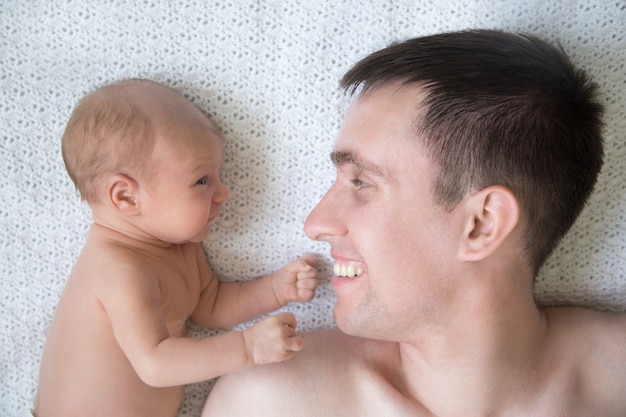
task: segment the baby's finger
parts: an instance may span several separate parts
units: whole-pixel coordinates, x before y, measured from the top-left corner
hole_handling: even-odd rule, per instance
[[[315,278],[317,275],[317,271],[311,267],[311,270],[301,271],[297,273],[297,277],[299,280],[302,279],[308,279]]]
[[[276,314],[275,317],[285,326],[290,327],[288,328],[295,329],[297,326],[297,321],[295,317],[292,313],[287,312],[283,312],[283,313]]]
[[[314,298],[315,294],[315,290],[313,289],[298,289],[297,294],[298,292],[298,301],[302,302],[306,302],[310,301]]]
[[[315,254],[308,253],[300,257],[300,259],[305,261],[311,267],[315,265],[317,261],[317,256],[316,258]]]
[[[286,340],[285,344],[285,348],[290,351],[299,351],[303,349],[304,345],[304,341],[302,337],[300,336],[294,336]]]
[[[318,285],[318,281],[315,279],[307,278],[309,279],[299,279],[296,283],[296,287],[299,289],[310,289],[308,290],[315,289]]]

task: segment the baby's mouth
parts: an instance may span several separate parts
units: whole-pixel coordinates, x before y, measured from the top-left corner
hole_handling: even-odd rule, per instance
[[[353,263],[345,263],[335,262],[333,268],[333,272],[335,276],[344,277],[357,277],[363,274],[364,271],[363,268],[355,266]]]

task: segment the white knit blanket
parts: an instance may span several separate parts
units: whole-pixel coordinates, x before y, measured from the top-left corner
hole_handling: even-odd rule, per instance
[[[146,77],[177,87],[210,113],[223,130],[226,141],[224,179],[233,194],[205,245],[214,269],[226,279],[254,278],[306,252],[320,253],[322,285],[313,303],[285,307],[297,315],[302,330],[332,326],[333,293],[329,283],[327,247],[308,241],[301,227],[306,216],[332,182],[335,174],[328,158],[344,109],[336,83],[345,70],[359,58],[396,40],[443,31],[473,28],[494,28],[535,33],[551,40],[560,40],[575,62],[588,70],[601,86],[606,107],[606,161],[594,195],[575,226],[541,272],[536,291],[540,303],[569,303],[619,311],[626,310],[626,7],[622,0],[528,0],[520,3],[508,0],[291,0],[140,0],[5,0],[0,2],[0,367],[0,416],[26,416],[35,394],[39,358],[59,295],[84,241],[90,220],[88,208],[81,204],[63,167],[59,142],[66,120],[78,99],[98,86],[125,77]],[[198,416],[211,384],[207,382],[189,386],[179,416]],[[191,328],[194,337],[208,334]]]

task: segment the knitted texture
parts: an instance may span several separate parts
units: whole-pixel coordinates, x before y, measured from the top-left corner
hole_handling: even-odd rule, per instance
[[[541,303],[586,305],[609,310],[626,311],[626,143],[626,6],[619,0],[530,0],[522,3],[505,0],[361,0],[275,1],[229,0],[128,1],[116,0],[4,0],[0,6],[0,292],[0,416],[27,416],[35,395],[39,360],[57,301],[85,239],[90,219],[89,209],[81,203],[64,168],[60,152],[60,138],[72,108],[83,95],[114,80],[131,77],[151,78],[180,90],[210,115],[221,128],[225,139],[224,182],[231,188],[231,197],[204,246],[215,271],[226,280],[251,279],[271,271],[307,252],[318,253],[321,287],[312,303],[285,306],[297,316],[301,331],[332,326],[333,292],[329,285],[330,267],[327,246],[307,240],[302,228],[305,217],[334,180],[334,170],[328,157],[345,108],[337,87],[338,79],[357,59],[396,40],[444,31],[474,28],[493,28],[534,33],[550,40],[559,40],[575,63],[587,69],[600,86],[606,106],[606,161],[595,191],[581,217],[542,270],[536,284],[536,296]],[[211,382],[189,385],[178,416],[199,416]],[[213,333],[191,326],[192,337],[204,337]]]

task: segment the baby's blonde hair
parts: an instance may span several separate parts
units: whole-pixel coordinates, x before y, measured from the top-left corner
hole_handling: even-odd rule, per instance
[[[99,89],[83,98],[73,111],[62,138],[62,153],[66,168],[82,199],[91,203],[100,201],[97,191],[98,181],[107,174],[120,173],[132,176],[145,175],[149,167],[149,161],[155,142],[154,124],[152,119],[132,92],[132,86],[142,83],[153,83],[149,80],[130,79],[117,82]]]

